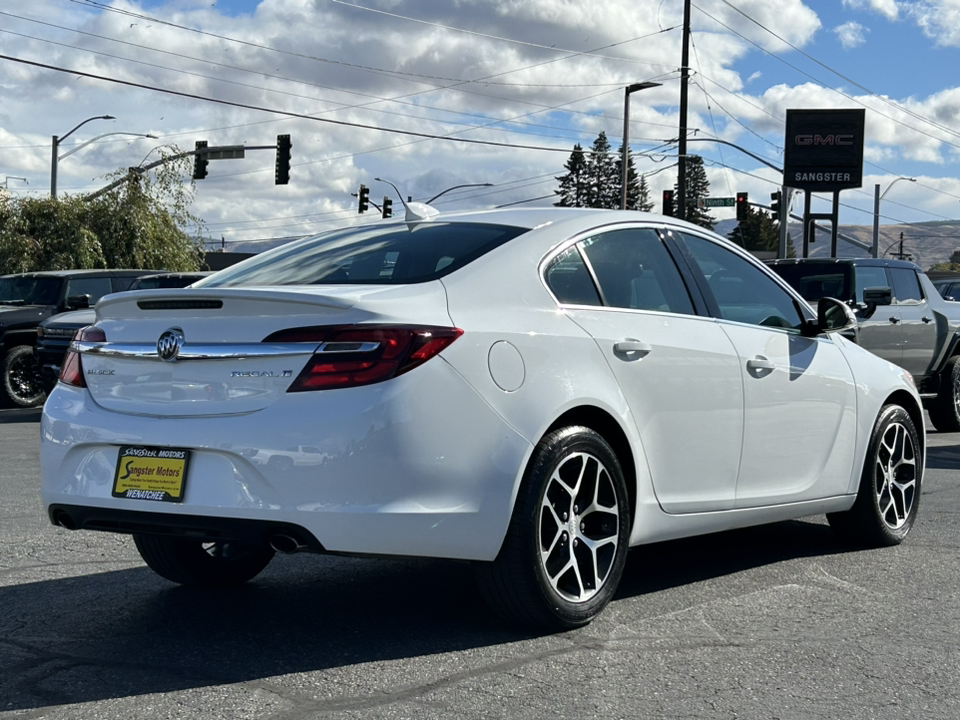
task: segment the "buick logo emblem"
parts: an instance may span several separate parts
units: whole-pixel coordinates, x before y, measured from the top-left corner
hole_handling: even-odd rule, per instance
[[[162,333],[157,342],[157,352],[159,357],[165,361],[172,362],[176,360],[184,343],[184,335],[182,329],[176,327],[172,327]]]

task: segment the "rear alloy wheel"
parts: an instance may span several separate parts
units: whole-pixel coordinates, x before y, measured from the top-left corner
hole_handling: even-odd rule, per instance
[[[274,551],[267,546],[256,546],[233,542],[212,542],[174,537],[143,535],[134,535],[135,544],[142,558],[153,571],[170,581],[187,586],[211,588],[235,586],[251,580],[264,569],[273,557]]]
[[[940,374],[940,390],[928,409],[931,421],[935,428],[941,432],[955,432],[960,431],[960,356],[954,356],[948,360]]]
[[[628,492],[618,458],[607,442],[599,434],[585,427],[568,427],[549,434],[539,442],[520,489],[508,533],[498,557],[491,563],[477,563],[476,568],[481,591],[491,607],[512,621],[561,629],[583,626],[596,617],[612,598],[621,577],[627,552],[630,521]]]
[[[40,405],[44,402],[46,395],[44,391],[38,366],[35,359],[33,346],[22,345],[11,348],[3,358],[2,367],[3,390],[13,404],[23,407],[32,407]]]
[[[921,445],[915,426],[909,414],[900,406],[890,405],[883,408],[874,427],[856,501],[849,511],[826,515],[831,527],[844,539],[870,547],[892,546],[901,543],[914,524],[919,505],[922,469]]]

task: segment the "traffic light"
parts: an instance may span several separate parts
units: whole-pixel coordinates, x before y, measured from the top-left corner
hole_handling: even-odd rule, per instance
[[[358,213],[362,214],[369,209],[369,194],[370,190],[365,185],[361,184],[359,189],[358,198]]]
[[[392,217],[393,213],[392,208],[393,203],[392,199],[387,196],[384,196],[382,204],[382,218],[388,218]]]
[[[771,202],[770,207],[772,220],[775,222],[781,221],[781,205],[782,195],[781,191],[771,193]]]
[[[748,192],[738,192],[736,195],[736,218],[738,223],[746,220],[749,214]]]
[[[206,149],[208,145],[207,141],[196,141],[195,146],[193,180],[204,179],[207,175],[207,168],[209,161],[205,153],[199,151]]]
[[[674,216],[674,190],[663,190],[662,207],[662,214],[665,216]]]
[[[283,185],[288,184],[289,180],[291,154],[292,142],[289,134],[277,135],[277,153],[276,158],[275,181],[275,185]]]

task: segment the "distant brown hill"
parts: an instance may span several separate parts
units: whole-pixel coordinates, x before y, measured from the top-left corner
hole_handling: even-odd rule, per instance
[[[949,261],[951,255],[960,248],[960,220],[950,221],[894,225],[879,225],[879,254],[894,258],[899,250],[900,233],[903,233],[903,252],[925,270],[934,264]],[[853,238],[869,246],[872,242],[872,225],[840,225],[839,233]],[[810,257],[824,257],[830,253],[830,234],[828,229],[817,233],[816,240],[810,246]],[[838,255],[848,257],[868,256],[869,252],[838,237]],[[791,223],[790,233],[798,252],[802,241],[802,227],[800,223]],[[736,226],[736,220],[724,220],[717,224],[716,231],[725,236]]]

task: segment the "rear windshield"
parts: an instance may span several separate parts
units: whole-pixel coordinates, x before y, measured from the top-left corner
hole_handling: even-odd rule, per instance
[[[402,284],[426,282],[453,272],[500,245],[525,232],[525,228],[487,224],[430,222],[410,227],[406,224],[395,224],[369,229],[351,229],[335,231],[286,245],[250,259],[197,283],[195,287],[267,286],[322,284]]]
[[[852,299],[850,276],[850,266],[846,264],[828,263],[804,263],[800,264],[777,264],[768,266],[779,275],[808,301],[814,303],[823,297],[831,297],[845,301]]]
[[[0,304],[13,305],[54,305],[58,303],[62,281],[60,277],[38,276],[9,276],[0,278]]]
[[[147,276],[136,279],[130,287],[129,290],[140,290],[182,288],[201,279],[205,275],[174,275],[172,276]]]

